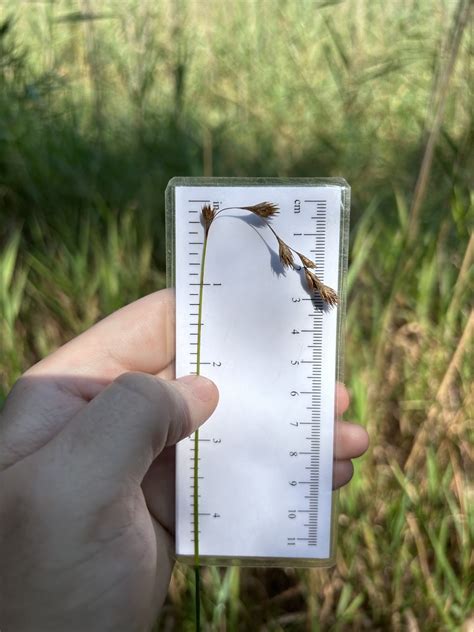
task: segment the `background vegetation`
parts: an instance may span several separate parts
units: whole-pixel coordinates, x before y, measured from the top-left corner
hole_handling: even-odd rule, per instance
[[[353,397],[350,417],[366,424],[373,440],[369,453],[357,463],[355,480],[342,493],[337,567],[327,570],[207,568],[204,574],[204,617],[211,631],[341,630],[473,630],[472,556],[474,535],[472,476],[472,334],[474,322],[468,291],[473,280],[472,193],[471,57],[473,43],[468,1],[430,0],[101,0],[2,1],[0,5],[0,386],[3,396],[24,368],[110,311],[164,284],[164,187],[174,175],[343,175],[352,184],[353,198],[347,339],[347,381]],[[158,630],[193,630],[192,576],[186,567],[177,566]]]

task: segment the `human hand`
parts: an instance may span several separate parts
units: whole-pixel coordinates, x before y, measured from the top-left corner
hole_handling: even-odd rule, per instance
[[[204,378],[188,377],[171,382],[174,352],[174,300],[172,291],[167,290],[145,297],[105,319],[27,371],[12,389],[0,417],[0,627],[2,632],[113,631],[140,631],[150,629],[165,598],[173,565],[174,499],[174,443],[192,433],[214,410],[218,398],[216,386]],[[365,451],[366,432],[354,425],[338,422],[335,473],[335,487],[346,483],[353,474],[350,459]],[[346,390],[338,388],[338,414],[342,414],[349,404]]]
[[[140,631],[150,628],[165,597],[173,564],[174,477],[173,444],[193,432],[213,412],[218,400],[217,388],[205,378],[189,377],[171,382],[174,340],[174,299],[171,290],[153,294],[116,312],[30,369],[16,384],[5,403],[0,424],[0,629],[4,632]]]

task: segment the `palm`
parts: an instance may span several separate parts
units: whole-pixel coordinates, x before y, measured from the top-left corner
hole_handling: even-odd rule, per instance
[[[174,447],[166,447],[152,463],[144,476],[132,481],[120,472],[114,480],[97,480],[91,488],[81,490],[81,500],[72,504],[72,509],[78,513],[72,531],[68,534],[66,567],[71,577],[80,574],[92,602],[100,594],[101,612],[114,613],[112,617],[117,623],[116,629],[139,629],[149,626],[166,595],[173,564],[174,502]],[[12,398],[11,410],[4,409],[6,422],[1,427],[3,443],[15,449],[0,454],[0,470],[29,457],[26,462],[33,465],[32,473],[48,470],[41,465],[55,458],[55,438],[83,408],[94,404],[94,398],[123,373],[136,371],[167,379],[173,378],[174,340],[174,293],[169,290],[150,295],[110,316],[27,371],[15,388],[21,393],[24,387],[25,397]],[[366,435],[355,432],[355,425],[340,422],[336,447],[336,487],[344,484],[352,475],[351,459],[366,450]],[[337,393],[338,413],[342,414],[348,405],[348,394],[342,386]],[[50,542],[51,554],[54,559],[54,542]],[[17,410],[15,402],[26,400]],[[102,629],[108,629],[112,624],[110,620]],[[33,381],[36,388],[27,388]],[[68,474],[74,482],[74,473]]]

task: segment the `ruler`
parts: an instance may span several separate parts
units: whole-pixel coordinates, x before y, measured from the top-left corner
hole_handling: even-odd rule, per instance
[[[201,323],[200,373],[212,379],[219,387],[220,401],[214,415],[200,428],[198,455],[199,554],[202,563],[247,563],[292,564],[292,560],[328,560],[332,554],[334,514],[334,495],[332,489],[335,393],[338,343],[338,308],[330,308],[307,290],[303,272],[281,267],[276,239],[262,219],[247,211],[234,209],[221,213],[210,227],[205,266]],[[204,238],[201,209],[207,203],[216,211],[228,207],[247,206],[266,201],[279,205],[279,212],[268,221],[286,243],[315,261],[317,274],[328,286],[338,289],[340,276],[344,185],[306,186],[233,186],[178,184],[172,188],[174,215],[174,263],[176,298],[176,376],[196,373],[201,258]],[[178,443],[176,459],[176,555],[190,560],[194,552],[194,435]]]

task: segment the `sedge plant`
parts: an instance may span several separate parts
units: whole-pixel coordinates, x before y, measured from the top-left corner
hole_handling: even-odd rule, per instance
[[[202,317],[206,256],[210,229],[217,216],[225,211],[234,210],[245,210],[258,216],[273,234],[277,241],[279,250],[279,258],[283,267],[299,271],[303,270],[309,292],[319,294],[320,298],[328,305],[332,307],[338,303],[338,297],[336,292],[322,282],[315,272],[316,264],[309,258],[287,244],[277,233],[268,220],[279,211],[277,204],[269,202],[263,202],[250,206],[237,206],[227,207],[216,211],[208,203],[201,208],[201,220],[204,227],[204,238],[200,271],[199,292],[197,346],[196,375],[200,375],[202,339]],[[199,478],[199,430],[196,430],[194,436],[193,485],[193,515],[194,549],[195,597],[196,631],[200,631],[200,583],[199,560],[199,492],[198,482]],[[298,265],[295,260],[295,255],[302,264]]]

